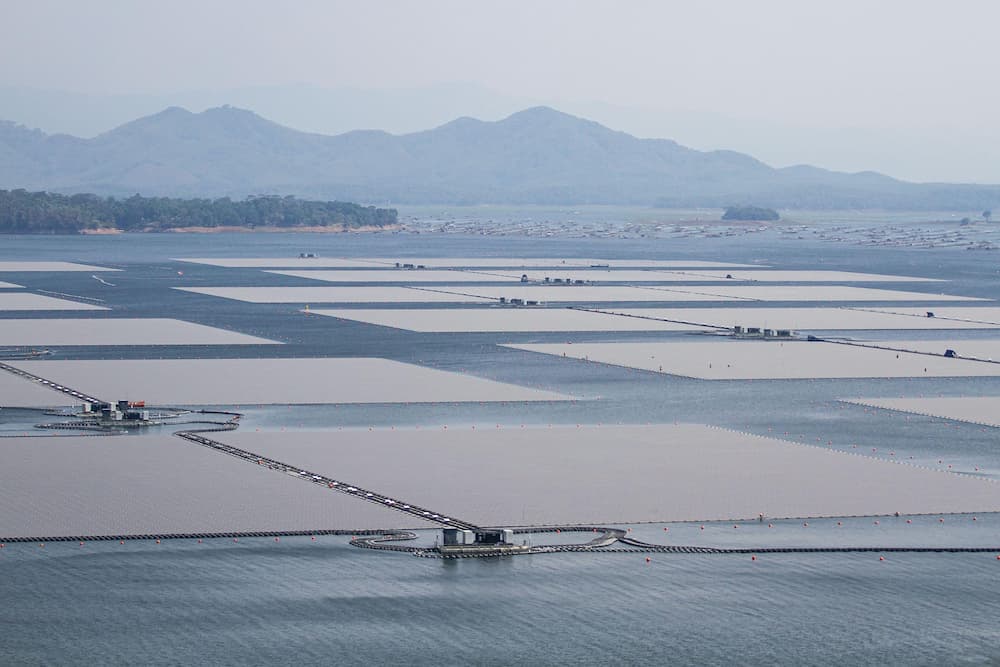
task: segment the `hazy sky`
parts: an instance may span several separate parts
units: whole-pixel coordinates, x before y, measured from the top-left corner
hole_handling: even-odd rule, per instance
[[[543,102],[578,113],[586,112],[617,129],[672,138],[699,148],[727,147],[749,151],[776,165],[804,162],[850,170],[872,168],[913,179],[1000,181],[1000,83],[1000,52],[994,40],[1000,23],[1000,2],[940,0],[645,2],[530,1],[285,1],[4,0],[0,30],[0,85],[109,94],[154,94],[297,83],[330,88],[409,89],[448,83],[475,84],[512,99]],[[409,129],[400,108],[400,123],[389,130]],[[455,116],[465,113],[456,99]]]

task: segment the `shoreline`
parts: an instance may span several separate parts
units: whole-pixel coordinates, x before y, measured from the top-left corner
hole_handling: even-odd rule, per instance
[[[197,226],[179,227],[161,230],[149,230],[128,231],[112,228],[90,229],[83,229],[66,235],[76,235],[95,236],[129,234],[158,234],[181,233],[203,234],[224,233],[287,233],[294,232],[317,233],[369,233],[385,231],[397,231],[403,228],[401,224],[381,226],[371,226],[349,227],[340,224],[325,226],[279,227],[256,227],[234,226],[207,227]],[[53,233],[41,235],[64,235]]]

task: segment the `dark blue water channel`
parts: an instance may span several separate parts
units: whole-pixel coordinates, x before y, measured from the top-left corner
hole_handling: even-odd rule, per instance
[[[249,663],[540,664],[997,664],[1000,659],[1000,563],[995,554],[851,554],[712,555],[632,554],[562,554],[490,560],[441,561],[355,550],[342,537],[162,542],[6,545],[0,552],[0,660],[8,664],[244,664]],[[798,441],[989,476],[1000,477],[999,430],[842,404],[838,399],[865,396],[1000,395],[1000,378],[710,382],[576,362],[497,347],[502,342],[563,342],[568,334],[423,334],[300,314],[297,305],[250,304],[181,292],[175,286],[308,285],[309,281],[246,269],[225,269],[173,261],[190,256],[295,256],[304,251],[327,256],[565,256],[758,262],[784,269],[838,269],[944,278],[951,282],[874,285],[889,288],[999,298],[998,257],[989,252],[871,248],[812,241],[779,241],[776,234],[763,233],[731,239],[623,240],[489,238],[434,235],[146,235],[107,237],[5,237],[0,240],[0,259],[81,261],[122,268],[105,286],[85,273],[6,273],[1,278],[30,288],[103,299],[113,310],[86,317],[173,317],[283,341],[284,346],[53,348],[56,358],[378,356],[568,393],[577,401],[537,404],[433,404],[248,408],[244,428],[285,429],[380,425],[704,422]],[[910,524],[861,518],[775,525],[633,526],[640,538],[668,543],[753,546],[757,544],[1000,545],[1000,518],[988,515],[916,519]],[[991,331],[944,332],[850,332],[857,336],[923,338],[992,337]],[[2,410],[0,434],[17,433],[34,422],[30,411]],[[689,340],[685,334],[645,334],[613,337]],[[3,317],[52,317],[48,314],[2,313]],[[588,334],[572,340],[604,340],[610,334]]]

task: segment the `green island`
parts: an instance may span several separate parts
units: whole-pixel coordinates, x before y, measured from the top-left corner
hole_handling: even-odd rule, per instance
[[[724,220],[749,221],[776,221],[780,219],[779,213],[775,209],[751,206],[731,206],[727,207],[721,219]]]
[[[390,228],[398,223],[397,210],[337,201],[310,201],[288,196],[256,196],[237,201],[228,198],[206,199],[189,199],[133,196],[119,199],[91,194],[62,194],[0,189],[0,233],[56,234],[134,232],[250,230],[269,231],[291,230],[341,231]]]

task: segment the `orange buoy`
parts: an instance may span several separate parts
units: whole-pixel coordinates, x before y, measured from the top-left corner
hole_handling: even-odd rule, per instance
[[[880,556],[879,559],[881,561],[885,561],[885,560],[884,556]]]

